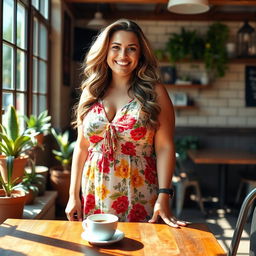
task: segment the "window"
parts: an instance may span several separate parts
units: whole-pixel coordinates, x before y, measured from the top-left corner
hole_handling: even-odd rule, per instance
[[[48,89],[49,67],[49,58],[48,54],[49,50],[48,40],[49,36],[49,1],[45,0],[41,1],[37,0],[30,1],[26,0],[3,0],[0,11],[3,18],[1,26],[2,26],[0,40],[2,51],[2,55],[0,55],[0,60],[2,64],[2,68],[0,78],[1,97],[0,101],[2,110],[6,110],[8,105],[14,105],[21,115],[37,114],[48,108]],[[31,9],[31,13],[27,12]]]

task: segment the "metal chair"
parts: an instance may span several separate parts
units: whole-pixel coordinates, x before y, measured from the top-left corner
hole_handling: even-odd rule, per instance
[[[248,213],[253,204],[254,200],[256,200],[256,188],[250,192],[245,198],[241,207],[236,226],[231,243],[230,250],[229,248],[228,256],[236,256],[244,226],[248,216]],[[250,252],[249,256],[256,256],[256,208],[255,206],[254,212],[252,218],[250,236]]]

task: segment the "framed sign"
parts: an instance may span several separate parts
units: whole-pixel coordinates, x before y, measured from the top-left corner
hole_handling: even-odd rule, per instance
[[[172,92],[174,93],[170,93],[169,95],[171,98],[172,102],[174,106],[187,106],[188,104],[188,97],[186,93],[182,92]]]
[[[246,66],[245,69],[245,98],[246,106],[249,107],[256,107],[256,66]]]
[[[160,67],[160,69],[161,81],[165,84],[174,84],[176,80],[176,71],[175,67],[167,66],[164,66]]]

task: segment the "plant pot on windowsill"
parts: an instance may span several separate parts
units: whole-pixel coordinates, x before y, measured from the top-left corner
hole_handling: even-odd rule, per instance
[[[56,202],[58,206],[64,207],[66,206],[69,198],[69,194],[70,180],[71,174],[70,170],[63,170],[63,167],[61,166],[50,167],[50,184],[52,189],[57,191],[58,193],[57,199]]]
[[[25,153],[27,150],[33,147],[33,143],[30,137],[22,133],[21,134],[21,129],[19,123],[17,113],[13,106],[9,106],[6,113],[5,117],[3,121],[4,125],[0,125],[0,151],[3,153],[0,156],[0,171],[5,183],[6,181],[7,173],[6,166],[6,160],[8,156],[12,156],[15,158],[14,161],[12,182],[16,179],[16,183],[20,182],[24,173],[24,168],[26,164],[28,157]],[[19,179],[15,178],[19,177]]]
[[[25,204],[26,196],[25,192],[23,190],[19,190],[15,188],[15,181],[11,181],[11,173],[13,172],[14,162],[14,157],[12,156],[8,156],[7,159],[6,167],[7,171],[7,179],[6,183],[3,179],[2,174],[0,176],[0,183],[4,189],[0,189],[0,223],[4,222],[7,218],[22,218],[24,205]]]
[[[68,131],[67,131],[63,133],[57,133],[52,127],[51,132],[56,141],[58,145],[58,150],[52,150],[53,153],[57,161],[58,160],[59,161],[61,165],[59,166],[54,167],[50,168],[50,182],[52,189],[57,190],[58,192],[57,200],[56,201],[59,206],[64,207],[65,207],[68,201],[69,195],[70,178],[71,162],[73,152],[74,148],[75,142],[70,142],[69,140],[69,136]]]

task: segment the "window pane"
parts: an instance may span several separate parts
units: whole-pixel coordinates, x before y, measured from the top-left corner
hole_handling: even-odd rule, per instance
[[[38,62],[37,58],[33,58],[33,87],[32,85],[33,89],[33,92],[38,92]]]
[[[17,46],[21,47],[22,49],[26,49],[26,33],[25,35],[26,29],[26,11],[24,7],[22,5],[18,4],[17,9]]]
[[[33,103],[32,110],[32,114],[37,115],[39,114],[37,110],[38,99],[37,95],[33,95]]]
[[[23,93],[17,93],[16,96],[16,108],[20,115],[24,115],[26,111],[25,110],[26,103],[25,100],[25,94]]]
[[[6,89],[12,89],[14,88],[13,81],[13,48],[5,44],[3,44],[3,62],[2,69],[3,67],[2,74],[2,78],[3,88]]]
[[[39,61],[39,92],[42,93],[46,93],[46,86],[47,78],[46,67],[46,63],[42,61]]]
[[[13,94],[11,93],[7,93],[3,92],[3,97],[2,102],[3,100],[3,106],[4,110],[7,110],[7,106],[12,105],[13,105]]]
[[[14,1],[12,0],[4,0],[3,3],[3,38],[8,41],[13,43],[14,41],[14,35],[13,37],[14,31]]]
[[[44,95],[40,95],[39,98],[39,113],[43,112],[42,111],[46,110],[46,96]]]
[[[17,93],[16,98],[16,108],[19,116],[20,115],[25,115],[26,111],[25,106],[27,105],[25,101],[25,95],[22,93]],[[20,118],[19,120],[21,128],[21,132],[23,132],[25,128],[25,123],[24,119]]]
[[[40,12],[47,20],[48,18],[48,9],[49,3],[48,5],[48,0],[41,0],[40,3]]]
[[[32,0],[32,4],[38,11],[39,9],[39,0]]]
[[[16,76],[17,82],[17,89],[23,91],[25,91],[26,87],[26,83],[25,85],[26,79],[26,57],[24,52],[20,50],[17,50],[17,78]]]
[[[34,18],[34,22],[33,25],[34,23],[33,34],[33,54],[36,56],[38,56],[38,37],[39,39],[38,30],[38,19],[36,18]]]
[[[40,24],[40,39],[39,52],[39,56],[44,59],[47,60],[47,46],[48,48],[47,41],[47,30],[45,26],[41,23]]]
[[[2,101],[2,107],[5,111],[4,115],[2,117],[4,127],[6,124],[4,122],[7,109],[7,108],[9,105],[13,105],[13,94],[11,93],[7,93],[3,92]]]

